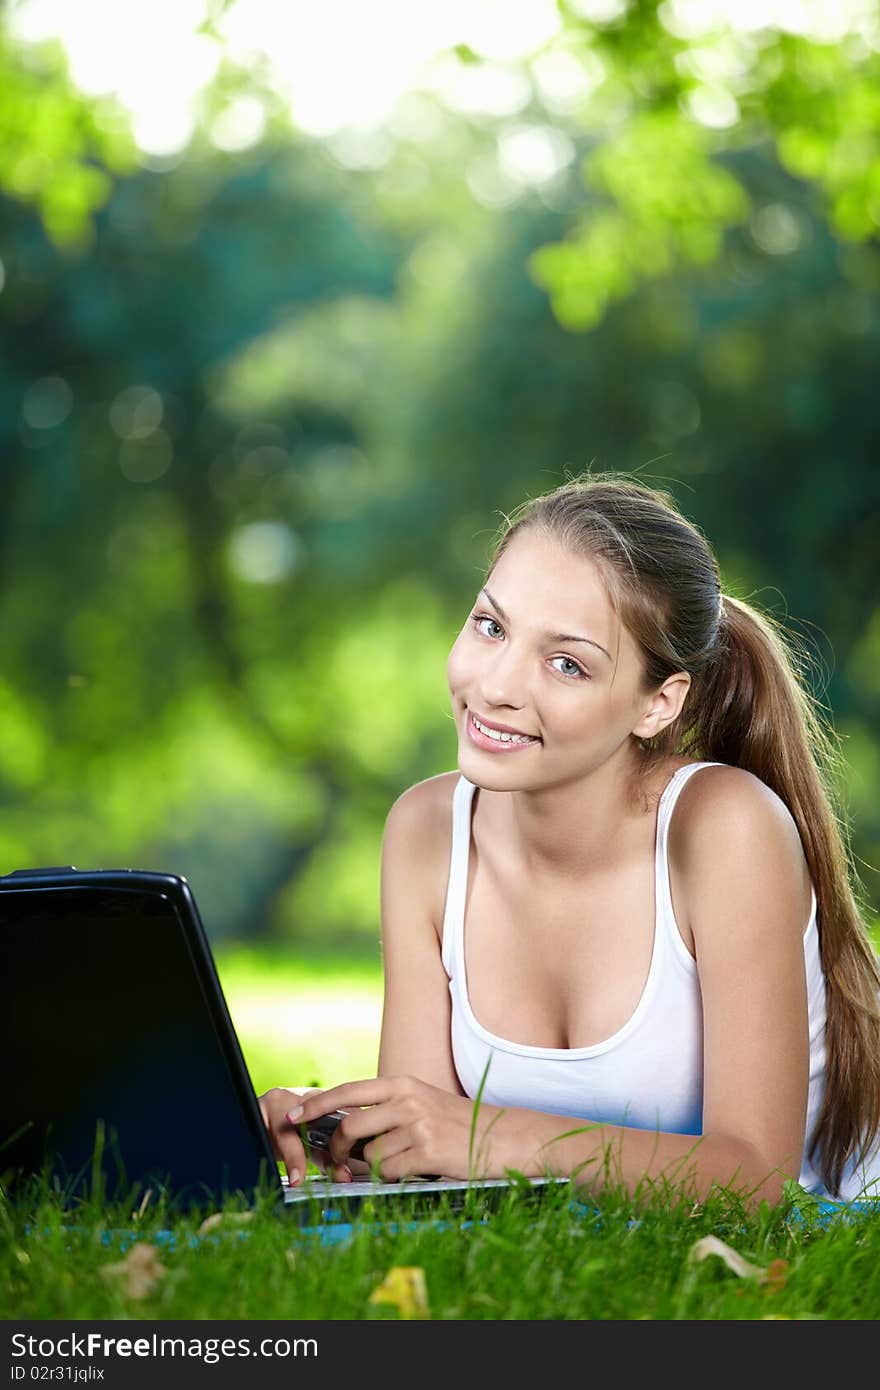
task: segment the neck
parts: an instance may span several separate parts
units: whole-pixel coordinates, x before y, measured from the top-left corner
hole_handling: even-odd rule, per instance
[[[618,857],[632,829],[643,824],[645,815],[655,808],[650,775],[639,758],[625,744],[620,751],[586,776],[540,789],[517,790],[503,794],[507,805],[510,845],[518,863],[530,877],[578,880],[602,869]]]

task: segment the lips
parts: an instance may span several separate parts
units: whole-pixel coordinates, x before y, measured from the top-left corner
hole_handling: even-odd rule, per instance
[[[489,735],[481,732],[474,722],[473,714],[469,711],[467,717],[467,734],[470,741],[479,749],[499,755],[520,752],[540,746],[541,740],[534,736],[524,736],[533,740],[529,742],[520,742],[513,739],[507,740],[494,739]],[[501,731],[513,734],[520,732],[501,726]],[[488,727],[497,727],[490,724]]]
[[[524,737],[535,737],[524,731],[502,724],[491,721],[481,716],[474,716],[479,719],[481,724],[495,731],[507,733]]]

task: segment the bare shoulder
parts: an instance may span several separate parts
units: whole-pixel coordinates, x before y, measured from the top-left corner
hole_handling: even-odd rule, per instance
[[[400,794],[390,808],[386,822],[400,828],[401,833],[425,833],[432,828],[437,828],[444,817],[451,817],[453,795],[461,774],[457,769],[430,777],[414,784]]]
[[[746,769],[722,764],[701,768],[698,774],[691,776],[679,794],[669,831],[669,857],[687,888],[689,898],[696,892],[710,893],[731,875],[748,871],[749,878],[771,897],[800,895],[806,921],[810,906],[810,877],[798,828],[787,805],[770,787]]]
[[[691,776],[680,792],[672,822],[675,829],[677,841],[682,848],[695,839],[704,839],[722,830],[739,840],[768,832],[787,839],[800,850],[800,838],[792,815],[782,799],[758,777],[744,769],[724,764],[702,767],[697,775]]]
[[[401,793],[392,805],[386,818],[383,842],[383,861],[394,859],[408,872],[439,934],[442,919],[451,850],[453,796],[461,773],[456,769],[417,782]]]

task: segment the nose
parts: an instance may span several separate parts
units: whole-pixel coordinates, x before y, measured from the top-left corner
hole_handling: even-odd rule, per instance
[[[476,685],[478,695],[487,713],[492,708],[506,707],[512,709],[522,709],[527,702],[526,696],[527,680],[524,661],[508,643],[497,645],[490,653],[486,653],[480,675]]]

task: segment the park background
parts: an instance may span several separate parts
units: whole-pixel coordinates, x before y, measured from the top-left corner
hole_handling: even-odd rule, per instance
[[[380,1016],[379,873],[383,818],[404,787],[457,764],[444,667],[505,510],[587,468],[628,470],[668,490],[717,547],[725,588],[784,620],[803,649],[805,674],[840,738],[840,797],[872,919],[880,912],[880,630],[877,419],[880,313],[880,14],[874,0],[663,0],[476,0],[425,5],[192,0],[137,6],[35,0],[0,5],[0,872],[49,863],[181,872],[193,885],[255,1085],[327,1083],[374,1073]]]

